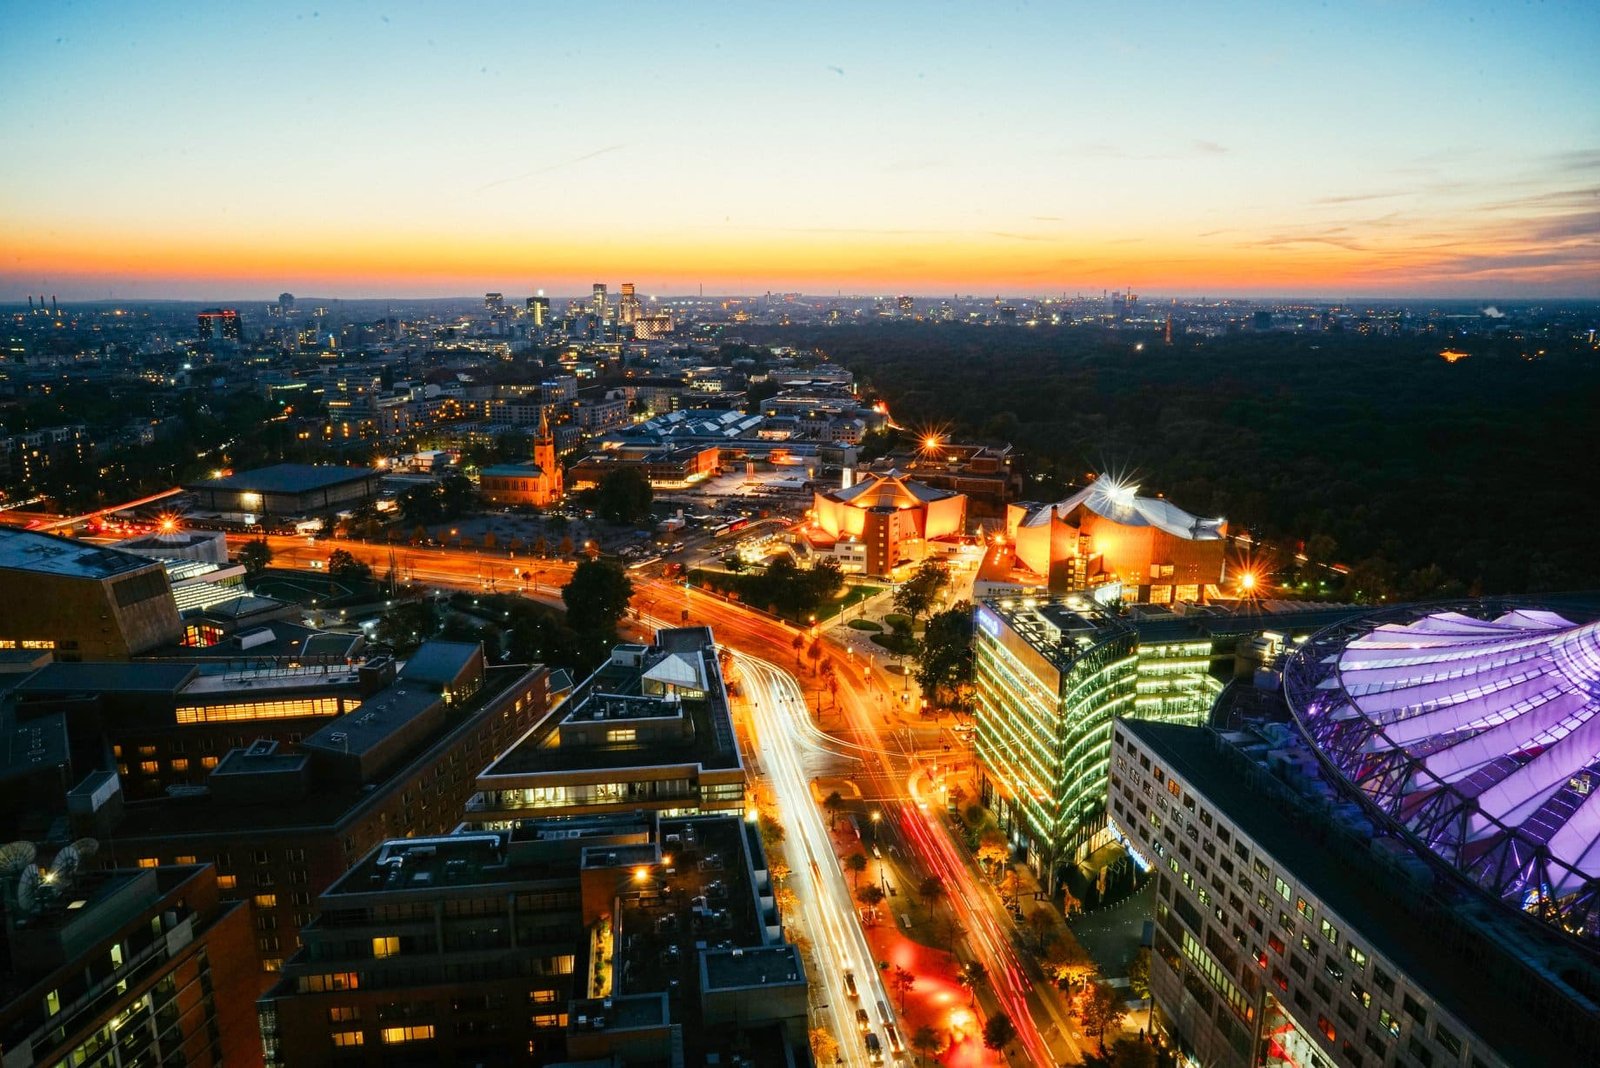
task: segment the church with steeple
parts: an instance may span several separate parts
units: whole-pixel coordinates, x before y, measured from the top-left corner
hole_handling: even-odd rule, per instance
[[[557,454],[554,437],[549,426],[547,412],[542,412],[538,433],[533,444],[533,459],[519,463],[495,465],[480,470],[480,492],[489,504],[546,507],[560,501],[564,493],[563,470]]]

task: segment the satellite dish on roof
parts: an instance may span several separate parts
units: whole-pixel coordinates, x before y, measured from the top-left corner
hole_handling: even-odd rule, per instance
[[[0,848],[0,874],[11,875],[19,873],[35,859],[37,851],[33,842],[19,839]]]
[[[77,850],[81,860],[87,861],[97,854],[99,846],[98,840],[90,837],[76,839],[71,845]]]
[[[16,900],[19,910],[23,912],[31,912],[35,906],[41,881],[39,870],[35,865],[30,864],[23,869],[17,886]]]
[[[77,873],[81,863],[81,855],[74,845],[69,844],[59,851],[51,865],[48,882],[63,886],[70,885]]]

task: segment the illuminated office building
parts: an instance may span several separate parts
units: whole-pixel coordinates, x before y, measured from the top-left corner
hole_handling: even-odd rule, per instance
[[[631,325],[640,317],[641,313],[640,303],[636,295],[634,283],[622,283],[618,319],[622,325]]]
[[[599,320],[604,320],[607,316],[608,307],[607,288],[606,283],[594,283],[591,301],[590,312]]]
[[[1258,605],[1207,608],[1183,615],[1157,606],[1112,609],[1083,594],[1059,600],[986,601],[976,609],[975,656],[976,751],[982,796],[1037,874],[1053,887],[1061,868],[1110,840],[1105,818],[1107,764],[1114,718],[1129,717],[1181,724],[1203,723],[1247,642],[1266,632],[1276,643],[1354,614],[1352,607],[1279,603],[1273,611]]]
[[[229,308],[216,308],[201,311],[197,315],[198,338],[203,341],[214,340],[224,340],[238,342],[243,340],[242,320],[237,310]]]

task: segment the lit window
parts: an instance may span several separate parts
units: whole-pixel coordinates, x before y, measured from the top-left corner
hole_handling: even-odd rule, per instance
[[[634,743],[637,739],[637,729],[628,728],[607,730],[606,739],[607,743]]]
[[[383,1028],[381,1032],[382,1041],[386,1044],[400,1044],[414,1041],[429,1040],[434,1037],[434,1027],[430,1025],[411,1026]]]
[[[214,755],[206,755],[201,758],[202,767],[209,769],[216,767],[220,759]]]
[[[159,762],[152,760],[140,762],[139,767],[140,771],[145,774],[154,775],[159,773]]]
[[[361,1018],[361,1012],[359,1006],[335,1006],[328,1009],[328,1019],[330,1023],[339,1023],[356,1021]]]
[[[189,767],[189,760],[186,758],[176,758],[171,761],[171,769],[178,772],[187,771]]]
[[[152,869],[159,866],[159,858],[153,857],[142,857],[137,860],[138,867],[144,869]]]
[[[223,874],[217,876],[217,882],[219,889],[231,890],[237,887],[237,877],[230,874]]]
[[[254,904],[257,908],[266,909],[276,908],[277,904],[276,894],[271,893],[257,894],[253,899]]]
[[[382,936],[371,939],[373,956],[377,959],[382,959],[396,955],[400,952],[400,939],[396,936]]]
[[[364,1044],[364,1032],[357,1030],[332,1033],[331,1037],[334,1045],[338,1047],[360,1046]],[[386,1037],[385,1041],[389,1041]]]
[[[195,855],[181,855],[174,858],[174,863],[180,865],[191,865],[196,864],[197,860]]]
[[[1274,884],[1276,891],[1283,900],[1287,901],[1291,900],[1293,896],[1292,891],[1288,884],[1280,877],[1275,877]]]
[[[1315,919],[1315,909],[1302,897],[1296,899],[1296,908],[1300,915],[1308,920]]]
[[[1320,922],[1320,930],[1322,935],[1330,944],[1337,945],[1339,941],[1339,930],[1325,919]]]

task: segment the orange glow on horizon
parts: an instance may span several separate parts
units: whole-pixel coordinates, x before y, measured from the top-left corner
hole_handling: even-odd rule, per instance
[[[1361,252],[1325,245],[1286,245],[1264,250],[1251,240],[1224,244],[1202,239],[1091,235],[1020,241],[989,233],[884,235],[868,233],[642,233],[627,242],[595,241],[580,234],[318,231],[315,237],[286,231],[232,231],[228,242],[211,233],[78,230],[24,223],[11,234],[11,263],[0,278],[44,277],[101,288],[122,280],[165,281],[191,289],[199,281],[215,293],[231,287],[318,288],[373,293],[471,293],[495,279],[526,279],[541,286],[569,283],[577,293],[594,277],[622,276],[663,279],[662,292],[782,287],[817,293],[855,286],[860,291],[1029,292],[1092,288],[1109,276],[1146,290],[1176,292],[1329,292],[1449,283],[1455,261],[1503,252],[1504,241],[1492,233],[1447,249],[1408,245],[1396,234],[1388,247]],[[1532,283],[1570,269],[1551,266],[1497,272]]]

